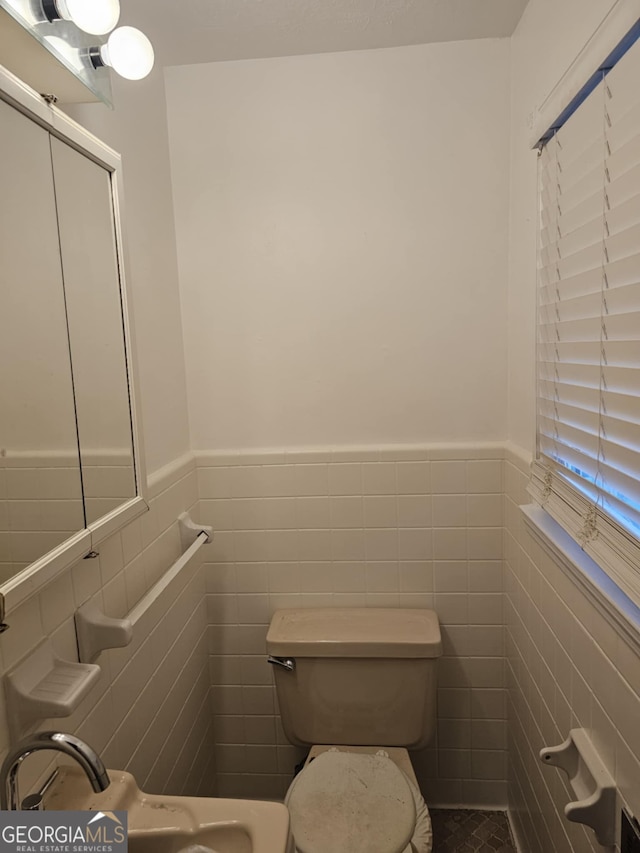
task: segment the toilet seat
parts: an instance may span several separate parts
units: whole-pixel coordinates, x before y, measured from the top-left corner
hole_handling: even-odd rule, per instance
[[[361,754],[330,750],[319,755],[294,779],[285,801],[290,811],[293,836],[299,853],[404,853],[413,835],[416,822],[416,807],[414,795],[406,777],[382,749],[377,754]]]

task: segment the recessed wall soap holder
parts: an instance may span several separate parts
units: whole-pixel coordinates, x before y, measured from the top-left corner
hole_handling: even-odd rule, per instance
[[[566,773],[576,798],[565,806],[564,811],[568,820],[585,824],[593,829],[600,845],[609,846],[615,844],[616,791],[615,784],[612,778],[584,729],[572,729],[567,740],[557,746],[543,748],[540,752],[540,758],[543,763],[558,767]]]
[[[70,716],[100,677],[100,666],[63,660],[56,655],[49,640],[45,640],[32,653],[5,676],[5,683],[9,725],[13,739],[19,739],[28,728],[38,720]]]

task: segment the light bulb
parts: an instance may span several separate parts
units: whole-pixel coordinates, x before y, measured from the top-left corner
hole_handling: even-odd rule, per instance
[[[119,0],[55,0],[55,5],[60,17],[73,22],[79,29],[91,34],[102,35],[110,32],[117,24],[120,13],[120,5]]]
[[[118,74],[127,79],[136,80],[146,77],[153,68],[154,60],[154,52],[150,40],[139,30],[129,26],[122,26],[112,32],[107,41],[100,49],[100,56],[104,64],[111,66]]]

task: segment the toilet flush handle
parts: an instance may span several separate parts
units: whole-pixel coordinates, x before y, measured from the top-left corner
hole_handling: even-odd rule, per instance
[[[294,659],[279,657],[270,655],[266,658],[268,663],[274,665],[279,666],[291,672],[295,671],[295,661]]]

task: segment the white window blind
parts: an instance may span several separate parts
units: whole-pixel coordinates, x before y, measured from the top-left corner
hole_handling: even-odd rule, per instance
[[[636,42],[543,148],[539,161],[540,191],[538,383],[538,460],[534,465],[530,491],[636,603],[640,603],[640,85],[640,42]]]

